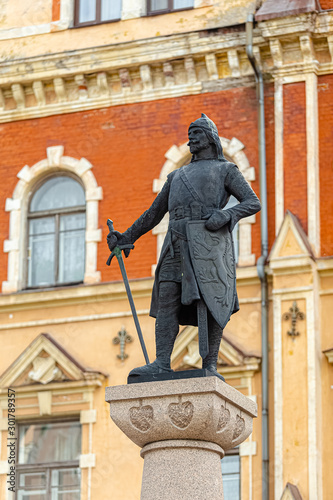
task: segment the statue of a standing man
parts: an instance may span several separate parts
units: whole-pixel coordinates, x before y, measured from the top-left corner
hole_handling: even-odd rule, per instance
[[[170,358],[180,325],[199,325],[199,348],[203,361],[203,367],[219,376],[216,367],[219,349],[224,327],[233,313],[238,311],[239,307],[235,283],[235,265],[231,232],[240,219],[254,214],[260,210],[260,202],[236,165],[227,161],[224,156],[216,125],[203,113],[202,116],[190,125],[188,133],[189,139],[188,143],[192,157],[190,163],[170,173],[162,189],[149,209],[123,233],[113,231],[107,236],[108,245],[111,251],[118,245],[132,244],[141,236],[156,226],[168,211],[170,221],[155,276],[150,315],[156,318],[155,334],[156,340],[156,361],[131,371],[131,375],[148,375],[172,371],[170,365]],[[236,206],[222,211],[232,194],[240,202]]]

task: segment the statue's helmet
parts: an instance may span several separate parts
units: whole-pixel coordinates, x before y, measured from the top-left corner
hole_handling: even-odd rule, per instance
[[[193,127],[197,127],[202,129],[206,133],[208,140],[209,138],[210,143],[214,144],[216,149],[217,159],[221,160],[224,159],[223,151],[221,143],[219,137],[218,130],[214,122],[210,119],[203,113],[202,113],[200,118],[191,123],[189,127],[189,131]]]

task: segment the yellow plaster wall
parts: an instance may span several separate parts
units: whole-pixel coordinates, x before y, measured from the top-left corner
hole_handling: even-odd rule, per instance
[[[52,18],[52,0],[2,0],[0,6],[0,30],[6,29],[19,28],[34,25],[38,25],[51,22]]]
[[[129,440],[117,427],[110,419],[109,410],[109,405],[104,403],[104,392],[105,388],[108,384],[106,382],[104,387],[97,390],[95,396],[95,405],[97,409],[97,422],[93,427],[93,438],[94,448],[97,452],[96,459],[96,467],[92,473],[92,500],[104,499],[107,491],[109,497],[119,500],[137,500],[140,496],[143,460],[140,456],[140,449]]]
[[[91,500],[105,499],[105,491],[109,492],[110,496],[119,500],[139,499],[140,492],[143,460],[139,456],[140,450],[123,435],[112,422],[109,415],[109,408],[104,399],[104,390],[107,385],[125,384],[128,373],[131,369],[139,364],[144,364],[144,360],[134,326],[133,319],[129,317],[112,320],[93,321],[40,327],[13,330],[7,333],[7,341],[2,343],[5,348],[0,351],[0,373],[4,371],[41,332],[50,333],[66,350],[86,367],[96,368],[109,374],[103,387],[95,390],[93,408],[97,410],[97,422],[93,424],[92,451],[89,450],[88,424],[83,426],[82,453],[96,453],[96,468],[92,468],[91,483]],[[120,350],[119,345],[113,345],[112,340],[123,325],[132,336],[134,341],[125,348],[130,357],[123,362],[116,358]],[[140,317],[141,324],[151,357],[154,358],[154,320],[144,317]],[[78,311],[71,311],[68,306],[48,310],[48,314],[52,313],[52,317],[63,317],[65,309],[67,314],[76,315]],[[80,410],[89,408],[89,403],[73,404],[69,407],[79,415]],[[136,299],[137,308],[149,308],[149,299]],[[92,314],[95,310],[96,304],[88,304],[80,311],[85,314]],[[35,309],[29,312],[29,318],[44,316],[45,311]],[[88,471],[83,470],[82,484],[83,492],[87,489]],[[23,409],[20,414],[35,416],[38,409]],[[52,406],[53,415],[64,414],[64,408]],[[113,306],[112,301],[97,305],[108,310]],[[22,320],[27,311],[20,311],[17,318]],[[72,309],[77,309],[76,304]],[[13,341],[9,341],[9,335]]]
[[[53,33],[0,41],[0,57],[16,59],[71,50],[75,50],[104,45],[126,42],[189,32],[242,23],[246,21],[247,12],[254,9],[255,0],[234,0],[230,2],[226,0],[221,0],[210,5],[199,8],[156,16],[138,18],[126,20],[89,27],[57,31],[57,26],[53,27]],[[11,8],[7,10],[7,17],[0,29],[51,22],[51,0],[41,0],[37,2],[20,0],[11,0]],[[10,13],[16,9],[19,14],[14,18]],[[43,8],[38,10],[38,4],[43,4]],[[23,5],[27,5],[22,13]]]
[[[307,348],[306,321],[298,321],[296,326],[301,335],[293,340],[287,333],[290,328],[290,321],[282,321],[282,376],[283,400],[283,485],[288,482],[298,485],[304,498],[308,498],[308,400],[307,377]],[[282,314],[288,312],[291,306],[293,301],[282,301]],[[306,311],[306,304],[305,300],[298,300],[297,305],[301,311]]]
[[[292,274],[274,275],[274,288],[279,289],[283,289],[294,288],[313,285],[313,272],[305,272],[303,273]]]
[[[236,314],[232,315],[230,320],[225,329],[226,332],[232,343],[244,350],[248,353],[260,355],[261,351],[261,341],[260,318],[261,305],[260,298],[260,286],[259,281],[254,282],[256,283],[244,284],[240,282],[237,283],[237,290],[240,302],[240,309]]]
[[[323,499],[329,499],[333,488],[333,477],[332,473],[333,467],[333,455],[332,451],[333,441],[333,428],[332,424],[333,406],[333,365],[329,363],[326,356],[322,354],[321,362],[322,404],[322,476],[325,480],[323,482]],[[322,350],[333,348],[332,324],[333,294],[321,296],[321,314]],[[333,277],[328,277],[323,280],[326,288]]]
[[[302,254],[306,253],[301,248],[299,243],[296,238],[295,234],[291,228],[289,228],[286,235],[285,239],[280,249],[279,256],[283,256],[284,257],[289,256],[293,256]]]
[[[258,417],[253,420],[253,429],[252,438],[257,444],[257,451],[256,455],[252,456],[252,499],[261,498],[261,491],[262,487],[261,483],[262,477],[262,460],[261,462],[262,448],[261,444],[262,442],[262,432],[261,427],[262,423],[261,414],[262,409],[261,386],[261,373],[256,373],[253,379],[252,384],[252,390],[253,394],[257,396],[258,413]]]
[[[82,452],[96,454],[96,467],[92,469],[90,478],[91,500],[97,500],[105,497],[106,490],[116,500],[133,500],[139,498],[140,494],[143,461],[140,456],[138,447],[130,442],[111,421],[109,414],[109,408],[104,399],[105,386],[125,384],[129,371],[134,367],[145,363],[131,316],[111,319],[66,323],[66,318],[70,318],[123,311],[130,311],[126,296],[119,293],[119,284],[114,284],[109,291],[106,284],[95,288],[96,295],[88,295],[86,299],[74,298],[61,300],[51,292],[36,294],[37,300],[33,301],[31,293],[28,298],[16,297],[20,304],[16,308],[13,302],[3,307],[0,317],[0,324],[6,324],[48,319],[51,320],[63,318],[63,323],[12,329],[2,333],[3,337],[3,348],[0,352],[0,373],[10,366],[28,345],[43,332],[49,333],[57,341],[76,359],[84,366],[102,371],[108,375],[102,387],[95,389],[92,403],[87,402],[80,404],[75,403],[80,394],[68,397],[68,408],[78,415],[81,409],[95,408],[97,412],[97,421],[92,426],[92,449],[89,448],[89,423],[83,426]],[[250,350],[259,350],[260,344],[259,304],[244,304],[241,324],[245,324],[248,315],[256,307],[255,319],[250,324],[250,330],[244,334],[235,327],[235,335]],[[147,283],[133,283],[133,289],[137,289],[134,295],[135,304],[138,310],[149,310],[152,281],[147,279]],[[147,345],[150,358],[154,359],[155,350],[154,333],[154,320],[147,315],[141,315],[140,321]],[[121,347],[111,342],[123,325],[133,338],[133,343],[126,344],[125,351],[129,356],[124,362],[117,358]],[[257,442],[258,450],[256,456],[252,457],[254,470],[260,470],[261,417],[254,421],[253,439]],[[230,380],[231,385],[239,387],[244,394],[248,394],[248,380],[239,378]],[[256,374],[251,393],[257,395],[260,407],[260,375]],[[88,470],[82,469],[82,493],[86,495],[89,481]],[[258,285],[242,290],[242,299],[258,294]],[[253,475],[253,492],[260,492],[259,477],[257,473]],[[242,469],[248,474],[249,457],[242,457]],[[244,481],[245,500],[249,497],[249,478]],[[53,415],[64,414],[64,408],[52,406]],[[64,396],[53,396],[53,402],[62,401]],[[29,414],[36,416],[39,409],[35,407]],[[44,302],[45,298],[50,297],[49,306]],[[98,293],[103,287],[108,293]]]

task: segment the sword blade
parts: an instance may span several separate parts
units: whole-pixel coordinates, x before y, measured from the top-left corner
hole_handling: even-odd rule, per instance
[[[205,359],[209,352],[208,333],[208,326],[207,309],[206,305],[202,299],[198,301],[197,308],[198,327],[199,345],[199,352],[202,359]]]
[[[142,333],[138,318],[131,290],[129,285],[129,281],[127,275],[123,259],[121,249],[117,249],[120,251],[115,252],[119,265],[125,286],[126,291],[130,305],[134,321],[137,331],[141,346],[145,359],[147,365],[149,363],[149,359]]]

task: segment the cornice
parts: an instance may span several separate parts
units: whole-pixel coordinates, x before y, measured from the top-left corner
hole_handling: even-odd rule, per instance
[[[70,305],[86,303],[94,303],[107,300],[114,301],[126,299],[127,296],[123,282],[117,281],[118,282],[101,283],[90,285],[81,285],[75,286],[54,288],[46,290],[35,290],[25,291],[9,294],[0,294],[0,313],[11,312],[14,310],[34,309],[44,307],[59,307],[63,305]],[[135,298],[144,297],[150,297],[153,283],[153,278],[146,278],[148,279],[131,280],[131,290]]]
[[[3,61],[0,65],[0,123],[107,107],[197,94],[254,85],[254,76],[245,51],[245,31],[228,32],[206,30],[123,43],[100,46],[26,58]],[[333,12],[307,14],[260,22],[254,33],[254,53],[268,82],[271,78],[280,79],[285,83],[304,80],[307,73],[321,75],[333,73]]]

